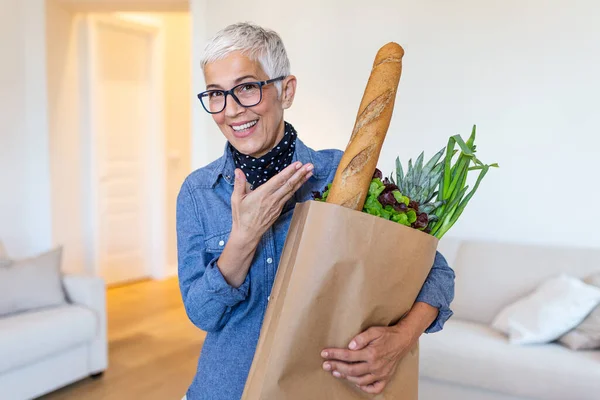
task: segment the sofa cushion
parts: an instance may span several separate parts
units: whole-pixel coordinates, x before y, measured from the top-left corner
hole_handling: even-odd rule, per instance
[[[503,308],[530,293],[545,280],[560,273],[567,273],[578,278],[583,278],[591,274],[600,272],[600,249],[576,248],[494,242],[467,240],[461,244],[455,261],[449,265],[455,270],[455,297],[451,307],[454,312],[454,317],[481,323],[489,324]]]
[[[62,250],[60,247],[34,257],[18,260],[14,260],[7,266],[0,268],[0,316],[47,307],[67,304],[66,296],[62,284],[61,266]]]
[[[423,377],[505,393],[511,395],[539,399],[562,400],[566,399],[597,400],[600,389],[600,351],[576,352],[555,343],[542,345],[518,346],[509,344],[505,336],[484,325],[472,322],[455,319],[447,321],[443,331],[422,336],[420,343],[420,370]]]
[[[583,322],[574,329],[561,337],[559,342],[573,350],[586,350],[600,348],[600,304],[587,316]],[[585,279],[585,282],[600,288],[600,273],[590,276]]]
[[[97,318],[91,310],[77,305],[67,305],[57,307],[0,317],[0,373],[29,364],[38,360],[77,346],[90,341],[96,336],[98,328]]]

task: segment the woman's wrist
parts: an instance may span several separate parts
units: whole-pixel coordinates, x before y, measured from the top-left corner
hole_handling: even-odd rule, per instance
[[[227,283],[236,288],[242,285],[245,279],[255,254],[256,249],[258,245],[258,241],[254,240],[251,236],[244,236],[234,229],[232,229],[229,238],[221,255],[217,261],[217,266],[220,270]]]
[[[438,309],[428,304],[421,302],[416,302],[406,316],[399,321],[394,327],[411,338],[411,341],[418,341],[419,338],[435,319],[438,313]]]
[[[231,242],[235,248],[243,252],[245,250],[247,251],[255,249],[258,245],[260,241],[260,235],[245,231],[244,233],[239,229],[233,227],[230,234],[229,238],[229,242]]]

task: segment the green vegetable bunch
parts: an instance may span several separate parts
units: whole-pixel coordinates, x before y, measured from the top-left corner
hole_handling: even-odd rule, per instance
[[[411,227],[421,230],[425,230],[428,226],[429,218],[427,214],[419,210],[419,205],[408,197],[403,195],[400,191],[398,187],[387,179],[382,179],[382,174],[377,168],[371,181],[368,193],[363,208],[363,212]],[[322,195],[316,191],[313,195],[314,199],[320,201],[326,201],[328,196],[331,184],[329,184]]]
[[[460,135],[455,135],[449,138],[444,161],[443,176],[439,184],[437,198],[442,204],[433,211],[437,218],[436,222],[429,227],[432,235],[441,238],[456,222],[475,193],[484,177],[491,167],[499,168],[498,163],[484,164],[475,156],[476,150],[475,142],[476,134],[476,127],[474,124],[470,138],[465,142]],[[472,189],[468,192],[467,178],[470,171],[480,171]],[[452,159],[457,152],[454,149],[457,144],[461,152],[453,163]]]
[[[498,167],[498,164],[484,164],[475,157],[476,148],[475,144],[476,128],[474,125],[469,139],[465,142],[460,135],[451,136],[446,147],[442,149],[423,165],[424,153],[421,153],[414,164],[409,159],[407,173],[405,175],[399,158],[396,159],[396,180],[392,177],[383,179],[380,170],[375,171],[363,209],[364,212],[414,228],[431,234],[439,239],[455,224],[479,186],[483,178],[491,167]],[[467,178],[470,171],[480,171],[475,184],[468,194]],[[313,196],[315,200],[326,201],[331,185],[329,183],[322,194],[314,191]],[[460,149],[454,149],[457,144]],[[458,152],[458,157],[453,161]]]

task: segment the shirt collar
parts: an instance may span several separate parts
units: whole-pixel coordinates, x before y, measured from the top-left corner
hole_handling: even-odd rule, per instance
[[[233,186],[235,178],[234,176],[235,166],[233,156],[229,148],[229,143],[227,141],[224,147],[224,153],[217,164],[211,179],[211,184],[214,188],[220,176],[229,184]],[[298,136],[296,140],[295,150],[292,162],[300,161],[303,164],[310,163],[314,165],[313,176],[318,179],[323,179],[323,166],[318,163],[315,163],[315,159],[313,156],[314,151],[305,145]]]

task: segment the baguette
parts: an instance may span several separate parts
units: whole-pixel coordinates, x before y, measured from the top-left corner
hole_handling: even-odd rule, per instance
[[[363,96],[350,140],[339,164],[327,198],[327,202],[358,210],[362,210],[387,132],[393,111],[398,86],[402,70],[402,58],[404,54],[403,48],[398,43],[390,42],[381,48],[376,55],[368,82]]]

